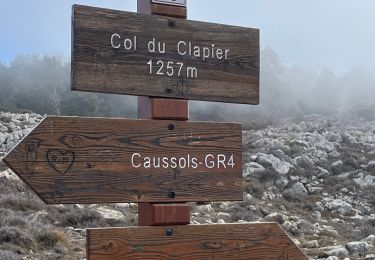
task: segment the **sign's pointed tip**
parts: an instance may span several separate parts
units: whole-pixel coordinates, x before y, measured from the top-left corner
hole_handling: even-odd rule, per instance
[[[34,128],[32,128],[30,132],[25,135],[15,146],[13,146],[1,160],[4,164],[19,176],[19,174],[14,169],[13,164],[19,162],[19,158],[23,157],[22,153],[27,153],[33,155],[39,148],[40,144],[40,140],[31,138],[30,137],[31,134],[36,132],[38,127],[46,120],[49,118],[46,114],[41,120],[40,122],[36,124]]]

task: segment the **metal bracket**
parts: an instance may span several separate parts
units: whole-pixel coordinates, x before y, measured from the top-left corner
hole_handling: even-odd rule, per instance
[[[169,5],[180,6],[186,7],[187,3],[187,0],[152,0],[152,3],[161,4]]]

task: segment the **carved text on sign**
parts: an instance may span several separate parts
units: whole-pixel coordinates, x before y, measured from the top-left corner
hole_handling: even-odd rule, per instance
[[[220,123],[121,119],[70,117],[58,117],[48,116],[4,158],[4,162],[34,190],[47,203],[89,203],[138,202],[186,202],[193,201],[242,200],[242,186],[241,125],[229,123]]]
[[[131,157],[131,163],[134,168],[140,168],[142,167],[146,169],[153,168],[160,168],[169,169],[167,168],[178,169],[176,168],[183,169],[187,168],[196,169],[200,167],[209,169],[218,168],[218,169],[222,168],[224,169],[229,168],[233,169],[235,165],[234,158],[233,154],[228,155],[222,154],[207,154],[202,160],[190,154],[182,157],[168,157],[166,156],[162,157],[148,156],[144,156],[139,153],[134,153]]]
[[[110,38],[110,42],[113,49],[122,49],[128,52],[136,52],[141,47],[149,53],[151,54],[155,53],[164,54],[170,51],[175,51],[182,58],[181,62],[156,60],[150,59],[147,63],[149,66],[149,74],[164,75],[171,77],[178,76],[176,77],[197,78],[198,76],[198,67],[188,66],[182,62],[185,56],[190,56],[188,57],[204,61],[209,59],[228,60],[228,57],[230,50],[228,49],[219,48],[213,43],[204,44],[204,46],[200,46],[189,41],[179,41],[173,46],[169,46],[163,41],[158,40],[154,37],[143,46],[138,46],[137,36],[124,37],[117,33],[113,33]]]
[[[236,103],[259,104],[259,29],[209,23],[126,12],[78,5],[74,5],[73,9],[72,30],[72,81],[71,86],[72,90],[106,93],[175,98]]]

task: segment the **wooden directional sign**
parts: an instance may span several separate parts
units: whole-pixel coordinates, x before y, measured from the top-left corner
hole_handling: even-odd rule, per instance
[[[153,15],[148,15],[75,5],[73,9],[72,40],[72,78],[71,82],[73,90],[145,96],[152,96],[251,104],[259,104],[259,30],[248,28],[199,22]]]
[[[170,259],[187,260],[196,259],[241,260],[256,259],[279,260],[306,260],[308,259],[295,245],[284,231],[275,223],[254,223],[250,224],[199,225],[161,227],[135,227],[121,228],[87,229],[87,256],[88,260],[104,260],[127,259],[131,260],[156,259]]]
[[[242,200],[242,183],[241,128],[240,124],[142,120],[91,118],[65,117],[47,117],[4,158],[4,162],[38,194],[41,199],[47,203],[104,203],[127,202],[172,202],[234,200]]]

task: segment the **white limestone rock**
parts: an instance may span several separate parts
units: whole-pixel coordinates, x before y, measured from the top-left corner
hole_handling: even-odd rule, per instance
[[[261,164],[262,166],[267,167],[271,166],[275,171],[281,174],[287,174],[292,166],[290,163],[283,161],[271,154],[258,153],[257,162]]]
[[[330,201],[325,204],[325,206],[329,211],[343,215],[347,215],[351,213],[352,213],[353,207],[352,205],[341,199],[335,199],[331,201]]]
[[[102,215],[102,217],[108,220],[125,220],[125,216],[120,212],[109,208],[105,206],[103,206],[95,209],[96,211]]]

